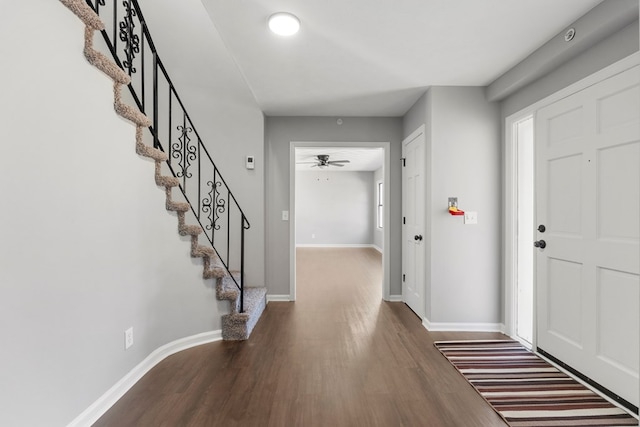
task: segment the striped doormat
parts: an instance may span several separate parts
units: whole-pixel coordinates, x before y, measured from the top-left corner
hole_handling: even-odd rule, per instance
[[[638,426],[638,420],[623,410],[612,404],[534,354],[515,341],[507,340],[489,340],[485,341],[442,341],[433,343],[438,349],[510,426],[517,427],[546,426]]]

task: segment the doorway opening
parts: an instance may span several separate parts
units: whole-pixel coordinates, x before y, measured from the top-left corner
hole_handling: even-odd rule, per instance
[[[382,200],[378,200],[378,182],[382,183],[383,189],[389,181],[389,142],[365,143],[343,142],[291,142],[290,155],[290,299],[296,301],[296,247],[373,247],[382,253],[382,299],[389,300],[389,191],[381,191]]]

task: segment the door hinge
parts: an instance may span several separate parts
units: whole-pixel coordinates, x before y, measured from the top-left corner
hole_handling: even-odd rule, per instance
[[[406,224],[406,217],[403,217],[403,224]]]
[[[406,167],[406,158],[401,158],[402,163],[403,167]]]
[[[402,281],[405,282],[405,279],[406,277],[404,273],[402,276]]]

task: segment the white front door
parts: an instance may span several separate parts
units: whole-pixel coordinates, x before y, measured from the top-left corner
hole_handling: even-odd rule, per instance
[[[425,316],[425,294],[424,290],[425,276],[425,238],[424,233],[425,193],[425,139],[423,130],[419,130],[403,141],[403,159],[404,165],[402,169],[403,189],[403,257],[403,300],[422,320]]]
[[[639,68],[634,67],[539,110],[535,118],[536,158],[536,209],[537,225],[543,225],[545,230],[536,232],[538,246],[536,258],[537,304],[537,346],[635,405],[639,404],[640,326],[640,102]]]

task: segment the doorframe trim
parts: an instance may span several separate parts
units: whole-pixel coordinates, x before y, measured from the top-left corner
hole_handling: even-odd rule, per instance
[[[503,195],[504,199],[503,254],[504,266],[503,270],[504,290],[504,317],[505,333],[511,337],[515,338],[517,334],[515,328],[514,307],[517,269],[516,249],[517,245],[517,152],[514,145],[513,125],[526,116],[533,116],[535,120],[537,110],[567,97],[640,64],[640,52],[636,52],[536,102],[505,118],[504,159],[504,180]],[[537,310],[536,298],[537,284],[535,279],[536,261],[534,257],[534,325],[533,348],[536,348],[536,323],[535,319]],[[536,139],[534,134],[534,153],[535,149]],[[537,173],[534,165],[534,174]],[[537,221],[534,212],[534,221]]]
[[[290,141],[289,176],[289,265],[290,301],[296,301],[296,232],[295,195],[295,150],[299,147],[345,147],[368,148],[383,148],[383,178],[385,187],[390,189],[390,142],[352,142],[344,141],[340,142],[322,141]],[[390,301],[390,229],[391,224],[390,217],[390,191],[384,190],[384,217],[382,262],[383,266],[382,295],[383,300]]]
[[[505,292],[504,323],[505,333],[514,339],[518,339],[517,333],[516,314],[517,299],[518,263],[517,251],[518,245],[518,178],[519,174],[518,163],[517,139],[515,125],[530,117],[535,117],[535,109],[529,108],[505,118],[505,142],[504,153],[505,163],[504,168],[505,172],[504,191],[505,208],[504,217],[504,268]],[[535,348],[536,340],[536,306],[535,269],[534,267],[533,294],[533,321],[532,341],[531,345]],[[535,184],[535,163],[534,165],[534,186]],[[534,136],[534,152],[535,150],[535,134]]]

